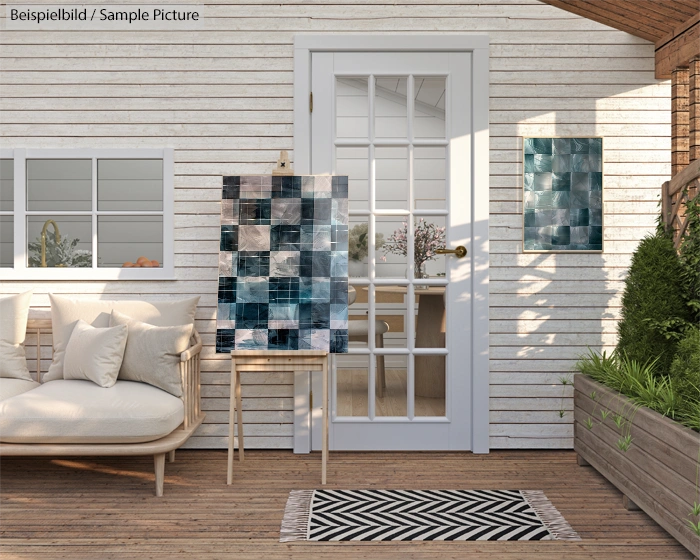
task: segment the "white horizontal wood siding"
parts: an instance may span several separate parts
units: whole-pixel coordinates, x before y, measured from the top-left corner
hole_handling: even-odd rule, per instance
[[[188,445],[192,447],[226,447],[228,399],[228,360],[214,351],[221,175],[270,172],[280,149],[292,150],[293,36],[298,32],[419,33],[490,33],[491,365],[491,446],[496,447],[572,447],[572,391],[558,384],[586,348],[613,348],[625,268],[639,239],[655,225],[660,185],[670,173],[670,85],[654,80],[654,46],[646,41],[532,0],[351,0],[299,2],[265,0],[254,3],[224,0],[202,7],[207,26],[195,31],[3,31],[0,38],[2,147],[53,148],[175,148],[175,282],[2,283],[0,294],[35,289],[33,306],[48,307],[48,292],[94,297],[147,298],[202,296],[196,322],[205,344],[202,357],[204,407],[208,420]],[[605,254],[580,255],[522,254],[521,140],[520,136],[605,136]],[[292,447],[292,391],[290,375],[243,376],[248,442],[249,447]]]

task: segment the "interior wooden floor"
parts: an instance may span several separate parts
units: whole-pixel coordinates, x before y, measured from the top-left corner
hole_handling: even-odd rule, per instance
[[[339,416],[368,416],[367,392],[368,374],[366,369],[339,368],[337,380],[338,390],[337,409]],[[405,369],[386,369],[386,389],[383,397],[375,399],[375,416],[407,416],[407,378]],[[422,417],[427,416],[445,416],[445,398],[431,398],[415,396],[414,401],[414,415]]]
[[[0,463],[0,555],[4,560],[45,558],[116,559],[302,559],[403,559],[608,560],[688,560],[693,557],[641,511],[629,512],[622,507],[621,494],[590,467],[578,467],[573,451],[497,451],[485,456],[466,453],[331,453],[328,472],[329,488],[488,489],[541,489],[582,537],[581,542],[486,542],[278,543],[280,524],[289,490],[320,488],[320,454],[295,455],[290,451],[246,451],[246,461],[235,464],[234,485],[226,486],[226,451],[178,451],[175,463],[166,464],[165,496],[155,498],[152,458],[3,458]]]

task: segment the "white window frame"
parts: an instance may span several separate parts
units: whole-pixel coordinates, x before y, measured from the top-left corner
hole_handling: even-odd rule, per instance
[[[42,280],[46,281],[107,280],[174,280],[174,180],[173,149],[23,149],[0,149],[0,158],[14,159],[14,211],[10,214],[14,215],[14,267],[0,268],[0,280]],[[92,216],[92,248],[93,262],[91,268],[60,268],[54,267],[40,268],[27,266],[27,216],[36,213],[27,211],[26,163],[27,159],[91,159],[93,163],[92,182],[92,208],[89,213],[67,211],[55,212],[54,215],[73,215],[80,214]],[[97,215],[138,215],[163,215],[163,261],[161,268],[113,268],[97,266]],[[97,159],[161,159],[163,163],[163,211],[97,211]],[[52,214],[49,210],[41,214]]]

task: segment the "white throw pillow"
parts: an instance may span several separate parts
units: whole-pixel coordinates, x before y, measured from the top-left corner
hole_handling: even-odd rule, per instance
[[[181,353],[188,349],[193,329],[193,324],[167,327],[160,327],[151,325],[125,315],[116,311],[112,311],[110,319],[110,325],[127,325],[129,333],[121,369],[119,373],[119,379],[146,383],[164,390],[178,397],[182,395],[182,386],[179,366]]]
[[[126,325],[122,325],[109,328],[96,328],[80,319],[75,326],[66,347],[63,372],[64,379],[89,380],[104,388],[112,387],[116,382],[124,356],[127,341],[128,329]]]
[[[54,351],[53,361],[48,371],[43,377],[44,382],[63,378],[63,363],[66,346],[77,321],[81,319],[95,327],[109,327],[110,313],[114,310],[149,324],[160,326],[169,326],[193,324],[199,296],[182,300],[164,300],[151,302],[138,300],[100,300],[74,299],[49,293],[51,306],[53,345]]]
[[[0,378],[10,378],[31,380],[32,379],[27,367],[24,345],[26,333],[28,315],[32,293],[32,291],[0,299]]]

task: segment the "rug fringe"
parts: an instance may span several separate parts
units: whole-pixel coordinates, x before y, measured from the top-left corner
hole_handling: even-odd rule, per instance
[[[280,542],[287,542],[304,541],[308,540],[308,532],[311,507],[315,490],[298,490],[291,491],[285,508],[281,529]]]
[[[525,491],[521,491],[523,497],[529,504],[552,535],[556,540],[577,541],[581,540],[580,536],[573,529],[542,491]]]

